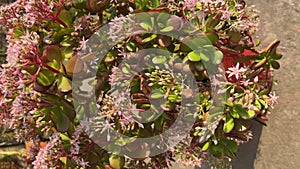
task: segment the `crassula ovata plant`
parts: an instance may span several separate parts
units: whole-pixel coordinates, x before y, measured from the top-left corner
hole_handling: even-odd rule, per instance
[[[37,169],[58,168],[101,168],[109,169],[132,168],[168,168],[175,162],[185,165],[200,166],[207,161],[214,168],[229,168],[231,159],[235,158],[239,145],[252,139],[251,128],[253,118],[264,125],[270,111],[277,102],[277,96],[271,91],[273,70],[279,68],[278,60],[283,56],[276,51],[279,41],[275,41],[262,51],[258,50],[259,40],[253,38],[258,28],[258,11],[252,6],[247,6],[243,0],[59,0],[18,0],[0,8],[0,22],[7,33],[7,63],[1,65],[0,98],[1,124],[6,125],[14,130],[19,141],[33,142],[27,157],[28,164]],[[48,140],[44,147],[39,145],[41,140]]]

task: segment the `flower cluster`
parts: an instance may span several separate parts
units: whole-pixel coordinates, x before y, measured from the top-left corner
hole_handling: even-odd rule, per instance
[[[222,27],[222,25],[227,24],[231,25],[226,29],[232,29],[237,30],[240,32],[249,32],[254,33],[258,28],[258,11],[253,7],[255,6],[246,6],[245,2],[243,1],[218,0],[187,0],[184,2],[184,6],[189,10],[194,11],[200,10],[199,9],[205,13],[205,17],[212,15],[221,20],[220,21],[217,27]]]
[[[61,157],[63,157],[67,154],[63,154],[61,151],[62,142],[59,134],[57,134],[50,137],[50,140],[44,148],[41,148],[41,149],[38,153],[35,160],[32,164],[33,164],[35,169],[46,169],[50,167],[58,167],[59,162]]]
[[[37,33],[35,32],[29,32],[27,31],[23,36],[22,34],[17,38],[13,35],[13,31],[12,29],[8,32],[7,36],[7,40],[8,44],[7,49],[7,60],[8,64],[12,65],[16,65],[18,61],[19,62],[26,62],[24,63],[19,63],[22,64],[28,64],[25,60],[38,57],[38,45],[39,37]]]
[[[102,129],[101,133],[107,131],[104,129],[108,129],[111,127],[116,127],[116,123],[120,125],[120,130],[131,130],[134,125],[136,121],[133,117],[134,115],[138,110],[134,104],[130,102],[130,97],[129,92],[124,92],[120,93],[112,93],[112,95],[104,97],[102,101],[98,103],[99,105],[100,112],[99,114],[99,118],[98,118],[97,117],[95,122],[97,126],[97,128]],[[100,119],[99,119],[100,118],[104,118],[104,123],[98,123]],[[140,126],[143,127],[142,123]]]
[[[0,23],[1,23],[8,26],[8,27],[13,28],[17,26],[23,26],[28,27],[30,28],[36,24],[41,24],[43,20],[44,19],[53,15],[53,11],[54,5],[58,5],[59,4],[54,2],[56,1],[38,0],[32,0],[28,1],[24,0],[17,0],[17,1],[6,6],[2,6],[0,12],[1,10],[1,14]]]
[[[109,24],[110,28],[109,29],[109,37],[113,42],[121,40],[129,36],[130,34],[128,33],[132,33],[133,29],[135,26],[134,20],[131,19],[132,16],[130,15],[125,16],[127,17],[123,16],[115,17]],[[126,24],[126,28],[125,26]]]

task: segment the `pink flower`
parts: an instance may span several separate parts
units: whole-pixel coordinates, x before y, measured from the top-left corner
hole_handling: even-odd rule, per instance
[[[234,12],[231,12],[229,8],[229,6],[227,6],[225,10],[221,10],[222,14],[221,19],[230,21],[231,20],[230,17],[234,15]]]
[[[271,106],[273,106],[278,103],[279,96],[276,95],[275,91],[273,91],[273,92],[269,94],[269,99],[268,100]]]
[[[84,168],[90,167],[89,166],[88,162],[89,163],[88,161],[83,161],[85,160],[81,158],[81,160],[80,158],[78,162],[80,163],[78,165]]]
[[[80,46],[79,49],[86,50],[87,48],[87,44],[88,40],[84,39],[86,38],[84,36],[80,42]]]
[[[41,149],[36,157],[35,161],[34,161],[31,163],[35,166],[32,168],[37,169],[42,169],[55,168],[59,168],[59,164],[58,162],[60,159],[62,153],[61,152],[63,151],[61,147],[62,147],[62,142],[59,134],[55,134],[50,137],[50,140],[45,147]]]
[[[235,76],[236,79],[239,79],[241,73],[243,73],[248,69],[246,69],[242,67],[240,69],[239,64],[238,62],[236,66],[237,67],[231,67],[227,69],[229,70],[225,72],[229,74],[228,77]]]
[[[15,37],[10,34],[7,35],[7,40],[9,44],[8,43],[7,50],[7,58],[8,64],[12,66],[17,64],[18,63],[27,63],[29,57],[30,58],[34,58],[38,57],[38,47],[39,35],[35,32],[30,32],[26,31],[23,36],[17,37]],[[14,30],[12,29],[9,31],[11,32]]]
[[[196,6],[197,0],[185,0],[184,5],[188,10],[191,10]]]
[[[251,85],[254,83],[252,82],[248,79],[246,80],[241,80],[240,83],[242,85],[246,87],[246,86]]]

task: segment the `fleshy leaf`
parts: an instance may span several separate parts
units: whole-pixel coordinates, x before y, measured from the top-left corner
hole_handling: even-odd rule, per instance
[[[175,28],[172,26],[168,26],[159,31],[162,32],[169,32],[173,30]]]
[[[72,24],[73,20],[73,18],[70,12],[66,10],[62,9],[64,10],[61,10],[59,16],[58,16],[60,20],[61,20],[68,26],[70,26]]]
[[[279,62],[275,61],[276,60],[271,60],[271,64],[272,68],[277,69],[281,68],[280,67],[280,66]]]
[[[66,70],[67,73],[70,74],[77,74],[81,73],[84,69],[84,63],[81,58],[77,56],[73,56],[73,58],[72,56],[68,62],[67,62],[65,66]]]
[[[255,111],[251,110],[247,110],[246,108],[242,107],[242,106],[241,104],[238,104],[234,105],[234,111],[235,111],[242,117],[240,118],[247,119],[251,118],[255,116]]]
[[[235,123],[234,130],[239,132],[243,132],[249,130],[251,127],[252,126],[251,121],[243,119],[235,119],[234,122]]]
[[[151,41],[157,37],[157,34],[153,34],[148,37],[142,40],[143,43],[146,43]]]
[[[282,58],[282,54],[277,53],[273,53],[275,54],[271,55],[271,58],[275,60],[278,60]]]
[[[207,55],[206,53],[200,52],[200,54],[199,55],[202,60],[206,62],[210,60],[210,59]]]
[[[221,51],[217,50],[214,52],[214,56],[213,63],[216,64],[220,64],[222,61],[223,57],[223,53]]]
[[[191,51],[193,52],[188,53],[188,55],[187,55],[189,60],[195,62],[202,60],[201,59],[200,55],[195,51]]]
[[[232,115],[227,115],[226,118],[224,125],[223,130],[225,133],[229,133],[234,127],[234,119],[230,116]]]
[[[239,32],[235,31],[231,31],[227,34],[230,36],[230,41],[235,42],[233,43],[237,43],[241,40],[241,36]]]
[[[63,98],[60,102],[60,103],[62,107],[63,112],[65,113],[70,120],[73,120],[76,116],[75,108],[74,108],[73,104],[68,101],[64,99]]]
[[[53,72],[49,70],[43,70],[39,72],[37,77],[37,81],[40,85],[45,86],[49,86],[53,83],[55,79],[56,73]]]
[[[68,131],[70,125],[70,121],[68,117],[66,115],[61,109],[60,107],[57,106],[53,107],[52,118],[52,119],[56,126],[56,129],[60,132],[64,132]]]
[[[156,99],[164,97],[164,93],[163,93],[160,91],[159,90],[155,90],[151,95],[151,98]]]
[[[203,151],[209,150],[208,149],[210,146],[212,142],[210,141],[209,141],[205,143],[202,148],[202,152]]]
[[[165,63],[167,59],[166,56],[165,56],[159,55],[161,56],[155,56],[152,60],[153,63],[156,64],[161,64]]]
[[[53,45],[46,47],[46,48],[43,53],[44,56],[46,56],[47,60],[51,61],[55,60],[59,62],[63,60],[63,55],[61,50],[60,47],[59,47],[55,45]]]
[[[158,23],[162,23],[162,24],[166,23],[166,22],[170,16],[171,15],[166,13],[162,12],[157,16],[157,21]]]
[[[60,90],[62,92],[68,92],[72,90],[72,82],[67,78],[63,76],[60,76],[59,80],[58,81],[58,90]]]
[[[231,151],[233,152],[237,152],[238,150],[238,146],[236,142],[232,140],[226,140],[227,147],[230,148]]]
[[[210,43],[214,43],[218,41],[219,39],[218,35],[214,33],[210,32],[208,33],[206,33],[206,37],[212,42]]]

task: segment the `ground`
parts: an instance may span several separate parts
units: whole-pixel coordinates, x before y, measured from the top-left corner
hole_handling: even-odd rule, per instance
[[[300,93],[299,86],[300,78],[299,74],[300,70],[300,54],[299,50],[300,42],[300,5],[298,0],[266,0],[262,1],[258,0],[254,0],[251,3],[256,5],[261,12],[261,29],[259,34],[263,40],[262,43],[264,46],[276,39],[282,40],[278,50],[284,55],[281,61],[281,69],[275,72],[274,78],[278,81],[278,85],[274,85],[274,89],[280,97],[279,103],[272,112],[268,124],[268,126],[263,128],[258,148],[257,156],[254,165],[254,169],[297,169],[300,165],[300,141]]]

